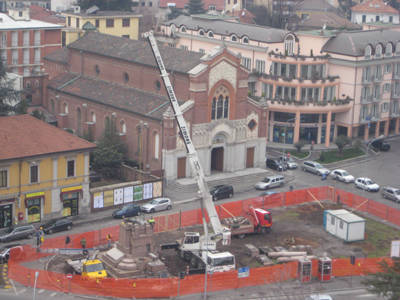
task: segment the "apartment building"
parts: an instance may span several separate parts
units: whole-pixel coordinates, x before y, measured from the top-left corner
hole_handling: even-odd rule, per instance
[[[62,38],[63,46],[67,45],[81,37],[87,30],[95,30],[99,32],[136,40],[139,38],[139,21],[142,16],[133,12],[121,11],[101,11],[95,6],[82,12],[79,6],[74,6],[72,10],[63,12],[62,14],[65,18],[66,23],[62,33]]]
[[[8,142],[2,144],[2,150],[0,154],[0,229],[22,223],[34,223],[55,217],[76,215],[89,212],[90,197],[89,192],[89,152],[94,149],[96,145],[28,115],[0,117],[0,139]]]
[[[193,17],[181,16],[166,23],[161,28],[164,35],[158,39],[171,46],[207,54],[214,51],[215,47],[225,47],[241,57],[242,66],[250,71],[248,83],[250,100],[268,103],[268,117],[265,125],[268,131],[267,141],[271,142],[291,144],[303,139],[310,143],[324,144],[328,147],[337,135],[346,135],[350,137],[360,137],[366,140],[382,134],[399,133],[398,98],[398,70],[400,45],[398,32],[390,30],[343,32],[320,30],[297,32],[288,32],[283,30],[244,24],[231,23],[218,20],[211,21]]]
[[[352,7],[351,8],[351,20],[353,23],[362,24],[370,23],[399,24],[399,11],[391,6],[386,2],[382,0],[368,0],[370,1],[365,1]]]
[[[50,9],[51,4],[50,0],[0,0],[0,11],[2,12],[6,12],[11,9],[19,9],[33,5],[39,6],[46,9]],[[66,1],[68,0],[64,0],[62,1]]]

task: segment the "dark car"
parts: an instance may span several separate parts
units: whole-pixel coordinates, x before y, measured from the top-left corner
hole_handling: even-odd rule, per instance
[[[47,234],[51,234],[51,233],[60,231],[69,230],[71,229],[73,224],[71,220],[67,218],[63,218],[59,219],[55,219],[51,220],[46,223],[42,225],[43,229],[43,231]]]
[[[127,217],[138,216],[141,214],[141,207],[135,204],[130,204],[124,206],[120,209],[113,212],[112,216],[115,218],[123,218]]]
[[[34,236],[36,232],[36,228],[32,225],[25,225],[18,227],[14,228],[10,228],[9,232],[4,235],[0,236],[0,242],[6,242],[14,240],[29,238],[33,237]]]
[[[272,170],[282,171],[286,170],[286,166],[279,161],[278,159],[268,158],[267,157],[266,163],[266,167],[269,168],[274,169]]]
[[[218,185],[211,188],[210,193],[214,201],[220,199],[226,198],[230,198],[234,195],[234,191],[232,186],[230,185]]]
[[[389,143],[385,142],[383,138],[379,138],[374,140],[371,142],[371,145],[375,150],[380,151],[389,151],[391,147]]]

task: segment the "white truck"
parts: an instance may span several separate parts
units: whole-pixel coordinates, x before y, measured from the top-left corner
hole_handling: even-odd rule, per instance
[[[208,186],[205,180],[204,172],[200,163],[197,152],[192,142],[186,122],[183,116],[172,85],[167,72],[156,41],[151,31],[143,34],[149,40],[151,48],[163,80],[179,129],[187,151],[187,155],[197,183],[201,200],[201,207],[203,214],[203,224],[205,236],[201,236],[198,232],[186,232],[183,239],[174,244],[165,245],[164,249],[171,248],[176,248],[183,259],[190,261],[190,265],[193,267],[205,266],[209,272],[218,272],[231,270],[235,269],[235,257],[229,252],[220,252],[216,251],[216,242],[222,239],[224,245],[230,244],[231,234],[228,228],[222,226],[210,194]],[[213,230],[213,234],[209,235],[205,216],[207,212]]]

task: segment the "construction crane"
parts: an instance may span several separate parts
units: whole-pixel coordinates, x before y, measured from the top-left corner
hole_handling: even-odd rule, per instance
[[[222,244],[226,245],[230,244],[231,236],[230,230],[222,225],[216,210],[205,179],[204,172],[199,160],[198,154],[190,137],[189,131],[178,102],[163,61],[155,38],[152,31],[143,34],[150,43],[151,48],[156,61],[167,92],[181,136],[184,142],[191,167],[198,186],[198,192],[201,199],[201,204],[203,224],[205,236],[201,236],[196,232],[186,232],[183,240],[175,244],[182,258],[190,261],[192,267],[197,267],[200,260],[210,270],[218,272],[234,269],[235,265],[234,256],[229,252],[216,252],[216,245],[217,241],[222,239]],[[214,234],[209,235],[205,215],[205,212],[207,212]],[[172,248],[175,246],[169,245],[164,248]]]

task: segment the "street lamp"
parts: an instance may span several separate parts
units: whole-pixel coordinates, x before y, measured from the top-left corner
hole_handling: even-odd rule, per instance
[[[35,271],[34,287],[33,292],[33,300],[35,300],[36,296],[35,298],[36,294],[36,289],[37,279],[39,275],[39,272],[37,271]]]

